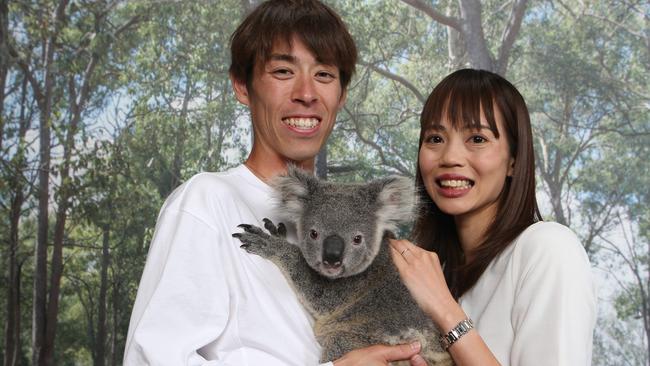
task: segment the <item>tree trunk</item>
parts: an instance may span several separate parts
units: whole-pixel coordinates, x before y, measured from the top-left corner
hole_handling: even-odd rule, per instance
[[[429,2],[422,0],[401,0],[405,3],[419,10],[436,22],[447,27],[448,43],[449,69],[454,70],[465,66],[492,71],[504,75],[507,68],[510,51],[518,35],[527,4],[527,0],[516,0],[511,3],[512,8],[501,38],[497,56],[495,57],[491,54],[484,36],[482,20],[482,8],[480,0],[457,0],[460,11],[458,18],[452,15],[454,11],[453,4],[449,3],[445,14],[440,13]]]
[[[186,84],[179,123],[178,124],[178,130],[176,134],[176,142],[174,150],[174,154],[171,171],[171,175],[168,188],[166,195],[173,191],[177,187],[181,184],[182,168],[184,157],[184,148],[186,136],[186,126],[188,122],[188,110],[191,97],[192,86],[191,81],[188,76]]]
[[[23,204],[25,200],[23,171],[27,168],[25,153],[25,136],[29,126],[29,119],[25,117],[27,88],[27,79],[24,77],[21,96],[20,123],[18,137],[18,147],[13,160],[15,165],[14,173],[9,182],[10,190],[14,195],[10,207],[10,232],[8,244],[8,275],[7,298],[7,318],[5,326],[5,351],[4,366],[12,366],[17,364],[18,357],[20,350],[19,346],[20,332],[20,306],[19,287],[20,277],[17,258],[17,253],[19,245],[19,226]]]
[[[451,26],[447,25],[446,28],[447,32],[448,54],[448,69],[451,71],[456,70],[462,68],[465,64],[465,50],[461,33],[458,30]],[[446,15],[451,17],[454,10],[451,2],[447,7]]]
[[[18,229],[21,212],[21,207],[24,201],[24,196],[22,190],[19,190],[11,203],[10,226],[9,251],[8,256],[8,266],[7,303],[7,318],[5,326],[5,343],[4,366],[12,366],[17,364],[18,355],[20,351],[18,347],[20,335],[20,330],[19,323],[20,319],[19,276],[17,258],[17,252],[19,240],[18,233]]]
[[[95,53],[86,68],[83,77],[83,81],[79,97],[76,96],[74,78],[70,76],[68,92],[70,97],[70,111],[71,119],[68,126],[64,148],[62,167],[60,173],[61,182],[60,184],[53,243],[49,297],[47,309],[47,320],[44,361],[46,365],[54,365],[54,345],[58,321],[59,299],[60,295],[61,279],[63,271],[63,246],[68,209],[70,204],[69,199],[72,192],[70,172],[70,166],[75,144],[75,138],[82,112],[88,98],[89,81],[99,58]]]
[[[642,295],[644,292],[645,294],[641,300],[643,313],[643,325],[645,329],[645,342],[647,349],[648,353],[647,354],[648,366],[650,366],[650,266],[646,266],[646,282],[645,291],[641,291]],[[650,261],[650,241],[647,241],[646,254],[646,261]],[[643,289],[643,283],[640,283],[641,288]]]
[[[40,144],[39,155],[40,160],[38,177],[39,181],[38,188],[38,211],[37,238],[35,252],[33,299],[32,344],[32,365],[37,366],[43,364],[43,356],[46,328],[47,267],[48,218],[49,198],[50,149],[51,89],[46,92],[44,99],[39,103],[40,109],[40,115],[39,140]],[[52,76],[48,74],[48,81]],[[51,85],[51,81],[45,83]],[[47,47],[52,48],[53,44]]]
[[[120,283],[122,276],[118,274],[115,274],[115,269],[113,269],[112,294],[112,320],[111,343],[110,360],[111,358],[111,366],[118,366],[118,341],[120,313],[119,299],[120,297]]]
[[[254,8],[258,6],[260,1],[258,0],[240,0],[243,11],[243,15],[245,16],[253,10],[254,10]]]
[[[4,111],[5,89],[6,81],[9,65],[8,51],[6,47],[8,28],[8,0],[0,0],[0,151],[2,151],[3,143],[5,122],[4,117]]]
[[[463,32],[463,36],[469,63],[471,67],[485,70],[494,71],[494,65],[487,46],[483,31],[481,12],[481,4],[479,0],[460,0],[459,3],[462,22],[461,25]]]
[[[107,327],[106,320],[107,306],[106,301],[107,297],[108,275],[108,268],[110,264],[109,240],[110,238],[110,225],[103,226],[103,239],[102,252],[100,281],[100,289],[98,301],[97,334],[96,342],[95,346],[96,350],[96,355],[95,366],[105,366],[106,353]]]
[[[570,224],[567,220],[564,211],[562,201],[562,189],[561,185],[553,182],[547,182],[549,188],[550,198],[554,216],[555,221],[566,226]]]
[[[35,250],[35,259],[33,295],[32,356],[32,364],[36,366],[47,365],[45,355],[47,320],[47,258],[49,193],[50,155],[50,128],[52,109],[52,98],[54,83],[53,63],[57,37],[64,23],[65,9],[69,0],[61,0],[57,6],[54,22],[55,28],[45,45],[45,56],[43,69],[44,81],[41,89],[34,77],[30,78],[37,100],[40,111],[39,142],[39,159],[38,210],[37,238]]]

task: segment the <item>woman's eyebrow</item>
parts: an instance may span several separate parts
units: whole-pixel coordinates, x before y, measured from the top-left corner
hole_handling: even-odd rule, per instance
[[[430,130],[437,131],[445,131],[446,129],[446,127],[440,124],[436,125],[431,125],[426,128],[426,130],[432,131]]]
[[[492,131],[492,128],[488,125],[482,124],[478,126],[468,126],[463,128],[466,130],[474,130],[479,129],[477,130],[487,129],[491,131]]]

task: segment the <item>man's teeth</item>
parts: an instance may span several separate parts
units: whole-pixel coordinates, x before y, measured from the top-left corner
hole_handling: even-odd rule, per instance
[[[458,188],[467,188],[471,187],[471,182],[468,180],[441,180],[439,184],[443,187]]]
[[[283,122],[293,127],[295,127],[301,129],[311,129],[315,127],[319,123],[318,119],[314,118],[287,118],[283,120]]]

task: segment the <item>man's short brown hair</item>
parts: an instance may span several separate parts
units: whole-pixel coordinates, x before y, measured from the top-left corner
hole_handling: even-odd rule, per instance
[[[357,56],[357,50],[354,42],[345,25],[336,12],[318,0],[271,0],[261,4],[249,14],[232,35],[231,40],[231,60],[230,73],[233,78],[250,85],[255,67],[257,62],[266,62],[271,55],[272,49],[276,41],[285,42],[290,45],[293,36],[298,36],[319,62],[338,67],[340,75],[340,83],[343,89],[347,87],[354,72]]]

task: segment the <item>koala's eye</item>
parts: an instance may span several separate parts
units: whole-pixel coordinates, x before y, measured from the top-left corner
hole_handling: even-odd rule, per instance
[[[314,240],[318,238],[318,232],[312,229],[309,234],[311,239],[315,239]]]
[[[363,240],[363,239],[362,235],[356,235],[353,239],[353,243],[356,244],[361,244]]]

